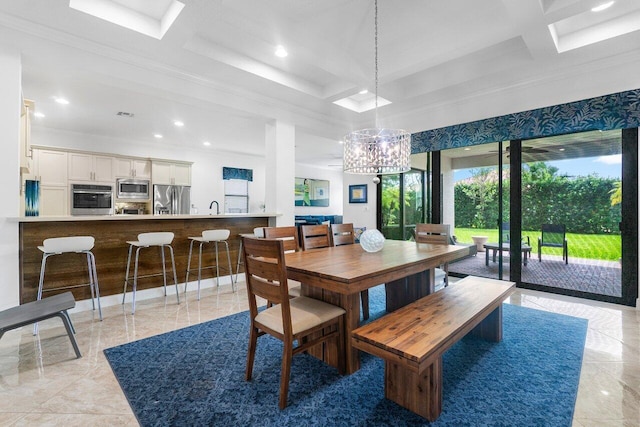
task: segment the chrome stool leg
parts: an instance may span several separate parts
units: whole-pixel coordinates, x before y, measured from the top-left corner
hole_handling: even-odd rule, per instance
[[[179,291],[177,279],[177,275],[176,271],[174,253],[173,249],[171,245],[167,245],[169,249],[172,264],[173,274],[176,291],[177,302],[179,305],[180,301],[179,296]]]
[[[190,274],[190,269],[192,253],[193,246],[194,240],[191,240],[190,246],[189,249],[188,262],[186,274],[185,283],[185,288],[184,292],[186,295],[187,291],[189,274]],[[200,299],[199,294],[198,295],[198,299]]]

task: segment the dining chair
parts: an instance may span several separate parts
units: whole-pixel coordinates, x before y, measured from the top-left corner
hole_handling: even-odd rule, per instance
[[[335,339],[339,355],[344,355],[344,320],[345,310],[322,301],[303,296],[289,299],[287,285],[287,275],[283,241],[243,237],[243,252],[250,317],[250,333],[245,376],[245,381],[250,381],[252,376],[258,337],[267,334],[281,340],[283,344],[279,404],[280,409],[285,409],[287,403],[292,357],[296,354],[303,352],[315,345]],[[274,303],[272,307],[258,311],[258,296]],[[344,374],[346,364],[345,357],[338,357],[338,368],[340,373]]]
[[[305,250],[316,248],[323,248],[331,246],[331,242],[329,226],[324,224],[320,224],[316,225],[303,225],[300,227],[301,233],[302,249]]]
[[[283,245],[285,253],[296,252],[300,250],[298,228],[295,226],[283,226],[279,227],[267,227],[263,228],[264,239],[277,239],[283,241]],[[291,279],[288,281],[289,293],[291,297],[301,296],[301,286],[300,282]]]
[[[333,246],[338,246],[354,244],[355,242],[355,235],[353,223],[346,223],[344,224],[331,224],[331,239]],[[369,317],[369,293],[367,289],[360,292],[362,308],[363,318],[366,321]]]
[[[418,223],[415,229],[415,241],[418,243],[443,244],[447,245],[451,243],[451,239],[450,224],[440,224]],[[444,287],[448,286],[448,261],[440,266],[444,272]]]
[[[294,252],[300,250],[299,238],[298,229],[296,226],[283,226],[281,227],[264,227],[263,230],[264,234],[264,238],[269,239],[275,239],[282,240],[284,248],[285,253]]]

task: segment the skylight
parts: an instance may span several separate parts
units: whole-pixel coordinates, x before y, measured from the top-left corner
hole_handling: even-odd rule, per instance
[[[347,109],[360,113],[375,109],[375,94],[367,92],[361,91],[356,94],[334,101],[333,103]],[[389,104],[392,102],[379,96],[378,97],[378,108]]]
[[[69,0],[69,7],[115,24],[160,40],[172,25],[185,5],[177,0]]]
[[[628,0],[622,1],[606,3],[609,7],[601,10],[596,14],[589,7],[581,12],[549,24],[549,30],[556,45],[557,51],[560,53],[597,43],[609,39],[640,30],[640,9],[637,2]]]

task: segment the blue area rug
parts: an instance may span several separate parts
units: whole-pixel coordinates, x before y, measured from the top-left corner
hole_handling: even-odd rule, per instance
[[[378,358],[363,353],[361,370],[350,376],[340,376],[336,370],[305,354],[293,358],[288,408],[282,411],[278,409],[278,399],[282,344],[277,340],[266,336],[259,339],[252,382],[244,382],[249,319],[245,312],[104,350],[105,354],[140,424],[144,426],[286,426],[407,426],[570,426],[576,398],[587,326],[587,320],[504,304],[504,337],[502,343],[492,343],[473,337],[466,337],[444,355],[443,394],[443,413],[433,424],[384,398],[384,363]],[[384,313],[384,287],[377,287],[370,292],[371,312],[374,318]]]

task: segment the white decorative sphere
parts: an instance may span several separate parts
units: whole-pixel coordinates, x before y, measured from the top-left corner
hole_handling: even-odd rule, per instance
[[[360,243],[363,249],[368,252],[375,252],[379,251],[383,248],[385,240],[384,236],[379,230],[375,229],[370,229],[364,231],[360,237]]]

